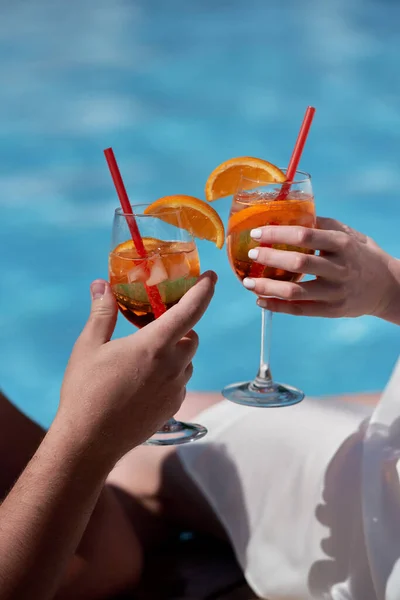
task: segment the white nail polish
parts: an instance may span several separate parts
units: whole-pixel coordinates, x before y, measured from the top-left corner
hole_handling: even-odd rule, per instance
[[[243,280],[243,284],[245,288],[251,290],[255,288],[255,284],[256,285],[254,280],[250,278],[246,278]]]
[[[248,253],[248,257],[254,260],[256,260],[258,258],[259,254],[259,250],[256,248],[252,248],[254,249],[250,249]]]
[[[250,231],[250,236],[254,239],[258,240],[261,239],[262,233],[262,229],[258,228]]]

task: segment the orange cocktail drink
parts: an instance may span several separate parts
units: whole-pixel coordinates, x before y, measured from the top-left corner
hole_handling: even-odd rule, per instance
[[[240,190],[235,194],[232,204],[228,227],[227,248],[229,261],[233,270],[239,279],[242,280],[247,277],[262,277],[279,280],[296,282],[300,280],[303,275],[276,268],[257,264],[249,258],[248,253],[250,249],[261,245],[249,235],[251,230],[268,225],[278,226],[287,225],[298,225],[306,227],[315,227],[315,218],[314,198],[310,193],[297,190],[291,191],[284,200],[276,200],[279,190],[268,189],[277,186],[263,186],[255,190]],[[280,244],[272,247],[281,250],[290,250],[305,253],[312,252],[300,247]]]
[[[155,319],[154,313],[145,286],[157,286],[164,306],[168,309],[178,302],[181,298],[194,284],[200,274],[200,263],[196,245],[194,240],[180,241],[167,241],[149,237],[144,237],[143,242],[148,255],[147,259],[139,257],[131,239],[123,242],[111,251],[109,257],[109,280],[120,311],[134,326],[141,328]]]

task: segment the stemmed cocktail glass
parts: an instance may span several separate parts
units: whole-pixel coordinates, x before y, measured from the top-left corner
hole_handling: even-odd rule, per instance
[[[233,198],[228,227],[227,248],[230,264],[237,277],[242,281],[247,277],[254,278],[263,277],[285,281],[298,282],[303,275],[258,264],[248,257],[249,250],[260,245],[250,235],[251,230],[265,226],[300,225],[306,227],[315,227],[315,208],[310,175],[297,171],[292,181],[287,180],[285,184],[287,191],[282,198],[282,184],[272,183],[268,184],[242,176],[236,193]],[[261,407],[287,406],[300,402],[304,396],[303,392],[291,386],[275,382],[272,377],[270,366],[270,358],[271,312],[261,308],[262,314],[261,343],[261,352],[259,368],[256,376],[253,380],[229,385],[222,390],[223,395],[230,400],[239,404]],[[300,252],[311,252],[302,248],[290,246],[279,246],[279,250],[290,250]]]
[[[131,213],[127,214],[120,208],[115,210],[112,232],[111,250],[109,256],[109,280],[120,311],[134,326],[141,328],[155,319],[154,308],[148,296],[156,289],[165,308],[169,310],[194,285],[200,274],[200,264],[196,243],[188,230],[180,226],[181,216],[179,208],[168,211],[168,219],[174,221],[174,225],[164,221],[162,212],[156,217],[145,212],[148,205],[133,205]],[[207,433],[206,427],[196,424],[180,422],[170,418],[163,428],[147,441],[148,444],[161,445],[182,444],[201,438]],[[128,223],[133,216],[146,252],[146,257],[139,255],[132,238]]]

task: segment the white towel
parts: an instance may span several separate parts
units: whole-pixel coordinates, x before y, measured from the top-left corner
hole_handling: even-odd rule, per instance
[[[179,448],[178,452],[186,471],[206,496],[226,530],[248,583],[260,597],[270,600],[377,600],[364,543],[361,490],[368,489],[368,483],[361,479],[364,438],[371,414],[370,407],[329,398],[325,399],[306,399],[298,405],[286,408],[259,409],[243,407],[224,401],[203,412],[197,419],[208,428],[209,434],[201,441]],[[387,399],[400,390],[400,361],[391,383],[381,400],[380,407],[387,403]],[[398,600],[400,596],[400,574],[397,579],[398,595],[387,595],[386,600]],[[397,409],[392,411],[393,420],[400,412],[400,400]]]

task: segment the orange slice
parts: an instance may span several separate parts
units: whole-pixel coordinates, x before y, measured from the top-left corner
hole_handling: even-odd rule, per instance
[[[184,195],[173,195],[164,197],[156,201],[146,208],[145,213],[155,216],[172,225],[183,228],[190,232],[195,238],[204,239],[214,242],[219,249],[223,247],[225,234],[223,223],[217,212],[205,202],[195,197]]]
[[[250,189],[259,185],[277,182],[284,182],[286,179],[285,174],[276,166],[264,160],[250,157],[238,157],[226,161],[218,166],[210,175],[207,181],[205,191],[206,200],[210,202],[223,197],[235,194],[240,184],[243,189]],[[247,185],[243,185],[242,178],[247,178],[255,181],[254,186],[250,180]]]
[[[110,272],[115,276],[123,276],[136,265],[143,261],[138,254],[132,239],[130,239],[120,244],[110,252],[109,261]],[[147,252],[152,252],[159,248],[162,243],[160,240],[148,237],[149,238],[143,238],[143,242]]]
[[[137,253],[135,247],[134,243],[132,239],[128,239],[127,241],[121,243],[114,249],[112,251],[113,254],[122,254],[127,256],[125,258],[137,259],[140,258]],[[143,243],[147,251],[150,252],[160,247],[163,243],[162,241],[156,238],[148,237],[143,237]]]
[[[228,225],[228,235],[235,233],[260,227],[271,224],[278,225],[300,225],[308,227],[313,227],[315,223],[315,213],[313,201],[298,200],[283,200],[281,201],[273,201],[263,205],[254,205],[239,211],[231,215]]]

